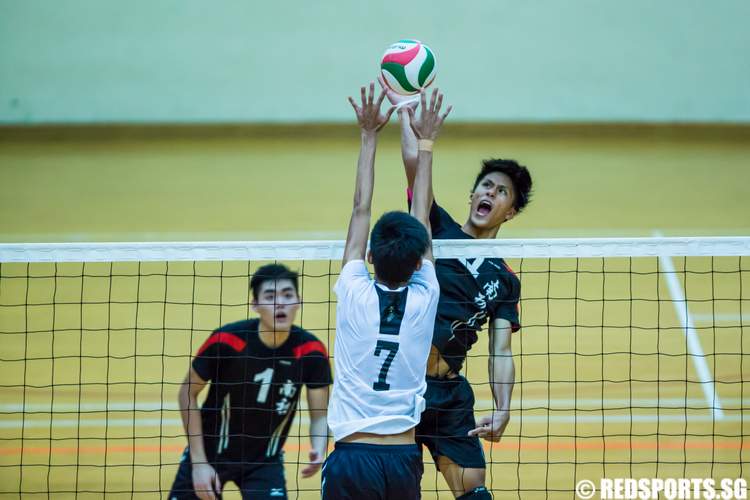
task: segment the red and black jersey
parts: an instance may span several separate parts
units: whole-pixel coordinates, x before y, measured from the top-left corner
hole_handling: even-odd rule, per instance
[[[202,427],[207,457],[210,461],[249,463],[277,461],[286,439],[295,413],[302,385],[312,388],[320,388],[331,384],[332,380],[327,352],[323,344],[311,333],[295,326],[284,344],[273,350],[261,342],[258,333],[259,319],[251,319],[226,325],[213,332],[199,349],[192,363],[193,368],[201,378],[210,382],[208,396],[201,409]]]
[[[433,338],[433,343],[454,372],[458,372],[461,368],[467,353],[478,339],[477,332],[481,330],[486,321],[501,318],[509,321],[514,332],[520,329],[518,308],[521,286],[519,279],[502,258],[477,258],[473,259],[436,259],[437,275],[441,290]],[[430,213],[430,221],[433,239],[475,239],[463,231],[458,223],[442,208],[433,201]]]

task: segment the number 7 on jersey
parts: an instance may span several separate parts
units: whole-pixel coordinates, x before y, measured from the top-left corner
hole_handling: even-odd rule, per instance
[[[376,346],[373,356],[380,357],[383,350],[388,352],[381,366],[377,381],[373,383],[373,389],[376,391],[386,391],[390,389],[390,384],[386,383],[386,378],[391,365],[399,347],[399,343],[390,341],[378,340]]]

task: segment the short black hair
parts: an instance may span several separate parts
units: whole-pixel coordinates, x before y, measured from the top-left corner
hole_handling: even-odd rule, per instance
[[[257,300],[258,293],[262,285],[268,281],[275,281],[287,279],[292,282],[295,290],[298,294],[298,274],[285,266],[280,264],[267,264],[257,269],[253,275],[250,282],[250,287],[252,291],[253,300]]]
[[[532,192],[532,181],[531,176],[527,168],[514,160],[508,159],[490,159],[482,161],[482,167],[475,180],[472,192],[474,192],[481,181],[486,175],[496,172],[502,173],[508,176],[513,184],[515,196],[514,201],[514,207],[517,212],[521,212],[525,206],[529,203]]]
[[[426,228],[414,217],[404,212],[396,211],[386,212],[375,224],[370,235],[370,249],[376,276],[380,280],[389,285],[395,285],[408,281],[420,262],[428,247],[429,239]]]

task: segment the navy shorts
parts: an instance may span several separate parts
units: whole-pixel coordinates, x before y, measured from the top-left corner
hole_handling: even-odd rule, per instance
[[[471,386],[462,375],[452,379],[440,379],[427,376],[427,389],[425,394],[426,408],[416,429],[416,440],[418,444],[427,446],[436,464],[438,456],[445,456],[463,468],[486,468],[486,463],[483,448],[478,437],[469,437],[468,432],[476,427],[474,416],[474,395]]]
[[[322,499],[327,500],[408,500],[421,498],[420,485],[423,472],[422,454],[417,444],[405,445],[381,445],[358,443],[345,443],[337,442],[334,450],[328,457],[323,466],[322,473]]]
[[[218,474],[222,485],[229,481],[233,481],[240,489],[243,499],[261,499],[278,500],[287,499],[284,470],[282,461],[267,463],[253,463],[221,462],[211,463]],[[199,499],[195,493],[192,478],[192,464],[187,447],[181,459],[175,480],[169,493],[168,500]]]

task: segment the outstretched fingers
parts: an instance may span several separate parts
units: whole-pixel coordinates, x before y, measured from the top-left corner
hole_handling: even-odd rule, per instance
[[[442,93],[438,93],[437,101],[434,110],[435,114],[439,114],[439,112],[442,106],[443,101],[443,97],[444,97]]]
[[[385,89],[382,89],[377,101],[376,105],[377,109],[380,109],[383,102],[386,96],[386,92]]]
[[[442,126],[443,123],[451,111],[452,111],[453,107],[452,105],[449,105],[446,110],[440,117],[439,124]]]
[[[414,129],[414,122],[416,118],[415,115],[415,109],[411,107],[407,107],[406,110],[407,115],[409,116],[412,129]]]
[[[385,112],[381,112],[382,105],[387,96],[387,92],[384,88],[376,96],[375,91],[376,87],[374,81],[367,85],[360,87],[360,101],[359,105],[351,96],[347,98],[355,112],[360,128],[366,131],[379,131],[387,124],[392,114],[398,108],[395,105],[390,107]]]
[[[435,88],[432,93],[430,101],[430,108],[429,108],[431,112],[435,112],[435,107],[437,95],[439,94],[439,89]]]
[[[415,114],[415,109],[411,107],[406,107],[406,111],[409,117],[409,123],[412,130],[417,138],[422,138],[421,132],[417,125],[417,120]]]
[[[378,132],[380,130],[388,123],[393,112],[396,110],[397,106],[394,105],[389,108],[386,112],[384,116],[383,120],[381,124],[378,128]]]
[[[348,98],[348,100],[349,102],[357,114],[359,114],[360,109],[357,105],[354,100],[350,95]]]
[[[377,80],[382,90],[386,90],[386,88],[387,88],[383,77],[382,74],[379,74],[377,78]]]

